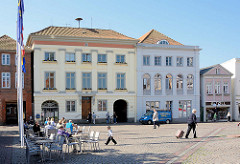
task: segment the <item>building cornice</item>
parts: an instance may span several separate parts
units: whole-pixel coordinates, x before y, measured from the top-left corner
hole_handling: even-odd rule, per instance
[[[144,48],[148,48],[163,49],[175,49],[180,50],[178,49],[187,50],[193,50],[198,51],[203,50],[198,47],[200,46],[194,46],[178,45],[169,45],[155,44],[151,44],[139,43],[138,42],[137,47],[142,48],[140,47]]]

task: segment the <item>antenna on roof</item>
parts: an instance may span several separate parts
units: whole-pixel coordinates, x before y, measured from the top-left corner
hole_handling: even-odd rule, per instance
[[[80,21],[84,19],[81,18],[77,18],[74,20],[78,21],[79,25],[79,29],[80,27]]]

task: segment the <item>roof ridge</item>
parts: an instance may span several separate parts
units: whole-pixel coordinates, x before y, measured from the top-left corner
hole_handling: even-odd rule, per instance
[[[141,43],[145,40],[146,40],[146,38],[150,36],[150,34],[155,30],[153,29],[151,30],[139,38],[140,41],[138,42]],[[144,39],[141,39],[142,38]]]

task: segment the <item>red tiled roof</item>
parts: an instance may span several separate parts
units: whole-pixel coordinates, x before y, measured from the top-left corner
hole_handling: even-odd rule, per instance
[[[0,37],[0,50],[16,50],[16,40],[13,39],[7,35],[4,35]]]
[[[165,35],[153,29],[152,30],[148,32],[139,38],[140,42],[139,40],[139,43],[154,44],[157,44],[157,42],[163,40],[167,40],[169,43],[169,45],[184,45],[180,43]]]

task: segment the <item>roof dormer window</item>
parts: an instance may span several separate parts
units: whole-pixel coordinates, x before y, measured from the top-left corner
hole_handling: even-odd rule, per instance
[[[169,42],[166,40],[160,40],[156,43],[158,44],[162,44],[169,45]]]

